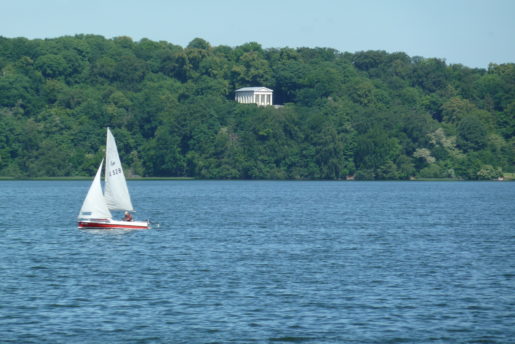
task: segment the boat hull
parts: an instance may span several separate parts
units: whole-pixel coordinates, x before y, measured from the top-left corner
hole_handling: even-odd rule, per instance
[[[81,229],[150,229],[150,221],[120,221],[109,219],[90,219],[86,220],[78,220],[78,228]]]

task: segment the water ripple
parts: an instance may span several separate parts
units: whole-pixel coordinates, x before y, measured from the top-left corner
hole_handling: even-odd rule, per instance
[[[74,221],[88,187],[88,182],[28,182],[0,181],[0,331],[3,343],[96,343],[100,342],[119,343],[511,343],[515,337],[515,262],[514,258],[515,236],[515,183],[219,182],[215,181],[159,182],[129,182],[139,216],[160,221],[161,227],[148,231],[78,231]]]

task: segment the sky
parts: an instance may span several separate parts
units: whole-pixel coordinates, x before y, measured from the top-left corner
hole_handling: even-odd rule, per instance
[[[367,50],[383,50],[389,52],[404,52],[411,56],[445,59],[448,64],[460,64],[474,68],[488,68],[489,63],[515,63],[515,0],[308,0],[138,0],[0,0],[0,37],[51,38],[80,34],[97,34],[109,38],[126,35],[137,41],[144,38],[156,41],[166,41],[184,47],[197,36],[207,41],[213,46],[224,45],[234,47],[249,42],[257,42],[264,48],[328,47],[343,52],[354,52]]]

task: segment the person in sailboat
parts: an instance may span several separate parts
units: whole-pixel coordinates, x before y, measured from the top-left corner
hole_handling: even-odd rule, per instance
[[[127,211],[125,211],[123,219],[123,221],[133,221],[133,218],[131,214]]]

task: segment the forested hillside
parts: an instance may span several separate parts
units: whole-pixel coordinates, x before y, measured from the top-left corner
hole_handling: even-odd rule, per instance
[[[236,47],[215,46],[197,37],[185,48],[166,42],[157,42],[145,39],[136,42],[127,37],[109,39],[94,35],[79,36],[40,40],[0,38],[0,176],[27,177],[50,176],[92,176],[102,157],[107,126],[111,127],[128,174],[145,176],[187,176],[201,178],[248,179],[342,179],[353,175],[357,179],[408,179],[412,177],[478,179],[494,179],[507,172],[514,172],[515,146],[515,64],[492,65],[486,70],[446,64],[444,60],[377,51],[348,53],[326,48],[264,49],[256,42]],[[285,104],[277,108],[234,103],[234,89],[247,86],[264,86],[274,90],[274,104]]]

